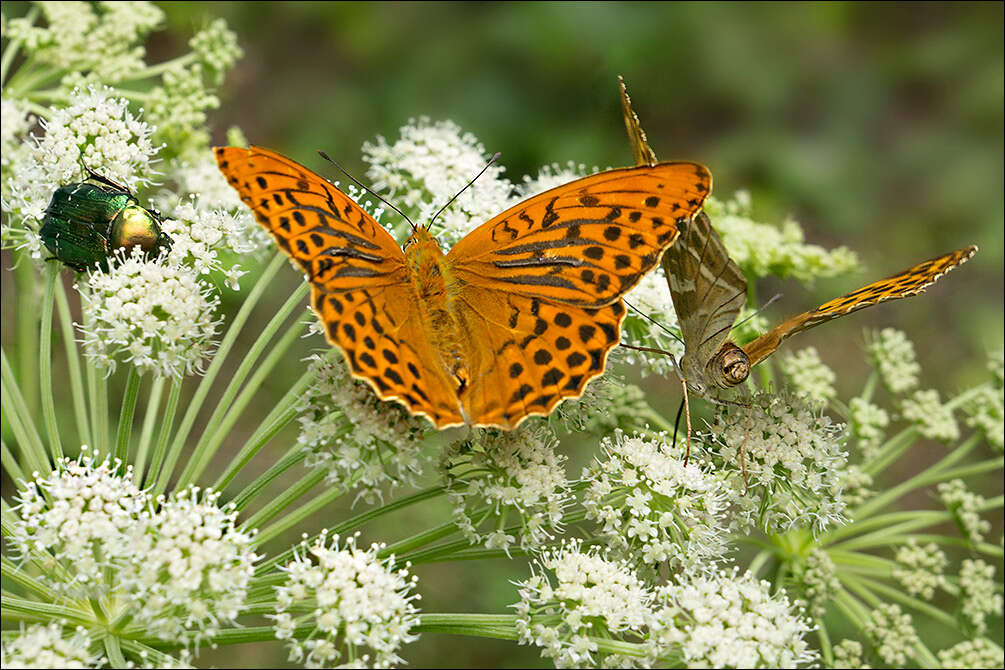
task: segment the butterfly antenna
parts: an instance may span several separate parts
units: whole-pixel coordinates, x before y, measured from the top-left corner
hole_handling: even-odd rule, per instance
[[[641,316],[660,328],[672,337],[682,344],[685,344],[679,336],[659,322],[649,316],[623,298],[622,301]]]
[[[739,322],[732,326],[731,330],[738,328],[782,297],[782,293],[777,293],[763,305],[754,312]]]
[[[452,202],[468,188],[502,155],[498,151],[487,163],[479,173],[471,180],[440,209],[432,218],[426,228],[428,231],[436,219]]]
[[[354,177],[338,163],[331,158],[323,150],[318,150],[320,156],[331,163],[357,185],[378,199],[383,203],[392,209],[400,215],[411,225],[413,232],[417,229],[416,226],[407,215],[395,206],[373,191]]]
[[[674,424],[674,430],[672,446],[675,447],[678,433],[679,426],[683,411],[684,407],[684,398],[682,397],[676,416]]]

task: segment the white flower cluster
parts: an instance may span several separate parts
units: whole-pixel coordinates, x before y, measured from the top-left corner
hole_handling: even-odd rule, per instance
[[[81,180],[86,176],[84,166],[131,189],[149,180],[152,162],[157,151],[150,139],[153,128],[132,114],[125,99],[115,97],[109,88],[92,89],[74,92],[71,106],[53,110],[48,118],[40,121],[46,132],[41,138],[31,136],[32,150],[6,175],[4,210],[22,221],[24,228],[22,245],[35,257],[40,257],[42,247],[38,227],[53,193],[60,186]],[[5,238],[13,231],[7,230]]]
[[[413,482],[422,471],[421,451],[423,438],[429,429],[428,421],[410,414],[399,403],[380,400],[366,383],[353,378],[339,353],[332,350],[322,355],[312,355],[310,368],[315,377],[299,419],[301,426],[298,442],[310,451],[305,463],[309,467],[327,470],[327,481],[333,485],[359,489],[361,496],[370,502],[380,498],[384,484],[393,486]]]
[[[88,276],[88,290],[82,292],[84,323],[76,325],[82,334],[85,353],[96,367],[114,370],[118,358],[124,358],[141,372],[149,372],[161,377],[177,377],[199,371],[215,350],[214,336],[221,322],[213,317],[220,301],[208,288],[199,283],[194,273],[183,266],[145,261],[140,247],[133,247],[131,255],[119,254],[119,261],[106,272],[98,268]]]
[[[800,613],[795,612],[783,590],[772,595],[772,585],[766,581],[759,581],[749,573],[741,575],[723,571],[716,574],[685,576],[680,582],[667,584],[657,589],[655,620],[660,622],[658,634],[654,636],[664,648],[659,666],[669,666],[671,659],[680,658],[686,667],[748,668],[790,668],[809,665],[818,660],[817,655],[805,639],[811,628],[808,620]]]
[[[607,559],[595,546],[584,551],[579,540],[564,541],[560,547],[547,550],[534,562],[537,573],[528,579],[516,583],[521,600],[513,605],[517,612],[517,627],[520,643],[538,646],[543,657],[551,659],[557,667],[579,667],[628,663],[632,660],[624,656],[612,658],[598,649],[597,638],[640,642],[653,622],[652,604],[653,592],[633,571],[627,561]],[[548,576],[549,571],[554,575],[554,584]]]
[[[892,575],[910,595],[920,595],[927,600],[934,598],[936,588],[946,588],[947,582],[944,572],[948,564],[948,559],[943,551],[933,542],[923,547],[918,545],[916,539],[912,538],[897,550],[895,559],[897,564],[892,571]]]
[[[582,501],[588,517],[598,523],[607,542],[620,554],[653,567],[668,561],[672,571],[682,568],[703,569],[725,559],[727,534],[726,524],[727,496],[720,481],[694,460],[685,467],[683,461],[670,455],[665,436],[649,439],[638,435],[628,436],[617,430],[613,438],[606,438],[600,443],[604,457],[583,470],[582,480],[586,485]]]
[[[816,534],[834,523],[843,523],[846,504],[841,495],[842,473],[847,465],[847,454],[842,448],[843,425],[831,423],[830,418],[796,398],[783,394],[764,393],[753,397],[747,407],[720,406],[716,412],[712,438],[721,445],[713,457],[719,470],[726,471],[730,481],[726,488],[733,491],[733,503],[739,510],[734,520],[739,530],[756,525],[766,532],[785,532],[794,528],[810,526]]]
[[[98,668],[107,666],[107,660],[93,653],[90,649],[92,641],[85,629],[79,628],[71,632],[69,637],[65,637],[67,631],[57,623],[33,624],[9,637],[5,634],[0,651],[0,663],[5,668]]]
[[[915,646],[920,643],[910,615],[902,612],[898,605],[883,603],[871,612],[870,618],[863,627],[863,631],[871,641],[877,655],[887,664],[893,667],[904,667],[915,654]]]
[[[472,133],[462,133],[461,128],[451,121],[432,123],[425,117],[411,121],[400,129],[400,138],[391,145],[382,137],[363,145],[363,159],[370,165],[367,174],[374,190],[385,190],[387,199],[406,211],[411,211],[416,225],[426,225],[438,211],[487,165],[486,151]],[[494,163],[442,213],[437,221],[437,228],[442,230],[442,239],[450,246],[480,224],[501,213],[513,202],[514,185],[502,176],[504,168]]]
[[[937,491],[942,502],[953,516],[965,537],[971,542],[975,543],[983,541],[984,537],[991,529],[990,521],[981,518],[980,514],[985,504],[985,498],[968,490],[962,479],[955,479],[951,481],[938,484]]]
[[[834,386],[836,379],[835,372],[822,361],[815,347],[807,347],[796,352],[783,355],[780,361],[780,369],[797,393],[806,397],[813,403],[824,406],[838,394]]]
[[[525,199],[581,178],[588,174],[597,172],[598,168],[594,167],[591,171],[583,164],[578,164],[570,161],[562,167],[556,163],[543,166],[535,177],[525,175],[522,180],[516,187],[516,193],[519,199]]]
[[[909,397],[904,399],[901,406],[901,410],[905,419],[915,422],[921,434],[930,439],[951,443],[959,438],[959,427],[953,415],[952,409],[940,402],[938,390],[933,389],[917,390]]]
[[[486,548],[508,550],[516,542],[523,548],[535,548],[552,539],[561,529],[562,514],[571,497],[564,467],[565,458],[554,451],[557,441],[542,429],[523,426],[513,431],[479,430],[470,439],[452,444],[444,453],[442,467],[447,483],[447,495],[452,504],[454,521],[472,544],[483,542]],[[519,524],[518,537],[508,534],[505,527],[510,524]]]
[[[990,615],[1002,616],[1003,608],[1003,597],[1000,593],[996,593],[995,566],[978,559],[964,559],[961,568],[959,579],[962,592],[961,607],[963,617],[978,634],[984,634],[987,630],[986,617]]]
[[[420,597],[412,593],[418,580],[404,568],[395,570],[393,556],[384,560],[377,557],[382,545],[375,544],[366,550],[356,547],[356,537],[347,538],[341,546],[337,534],[328,539],[324,531],[312,544],[302,544],[292,560],[281,568],[287,574],[287,581],[276,588],[276,614],[271,615],[277,639],[288,641],[290,660],[302,662],[309,668],[331,667],[335,662],[342,660],[340,667],[387,667],[404,662],[397,654],[402,646],[419,638],[411,630],[419,621],[414,602]],[[293,629],[306,624],[313,630],[304,640],[293,638]]]
[[[869,461],[876,455],[885,435],[884,429],[890,424],[890,417],[884,409],[862,398],[857,397],[851,399],[849,403],[849,410],[850,420],[859,450],[863,461]]]
[[[671,335],[681,332],[662,265],[643,276],[639,283],[623,298],[627,308],[626,316],[622,326],[626,340],[636,345],[661,349],[670,353],[679,361],[684,353],[683,341]],[[630,365],[641,365],[654,373],[668,376],[675,373],[675,369],[669,357],[659,354],[625,349],[620,353],[624,362]],[[641,316],[636,310],[642,311]]]
[[[238,529],[236,508],[219,505],[220,493],[194,487],[157,499],[157,510],[148,526],[132,548],[135,557],[119,575],[122,586],[140,606],[135,613],[135,621],[161,639],[194,642],[214,638],[222,625],[233,624],[246,605],[248,587],[254,572],[254,565],[261,557],[250,550],[252,535]]]
[[[829,277],[854,269],[858,264],[855,254],[843,246],[828,252],[824,247],[805,243],[802,229],[795,221],[787,220],[780,227],[754,221],[750,218],[751,200],[748,193],[742,191],[736,193],[731,201],[722,202],[711,196],[706,202],[704,208],[721,237],[730,257],[749,276],[761,277],[770,274],[782,277],[793,276],[802,281],[807,281],[817,277]]]
[[[106,598],[114,586],[105,582],[106,570],[130,559],[139,537],[150,522],[149,497],[133,483],[132,467],[128,466],[120,475],[121,463],[95,462],[84,446],[79,460],[64,459],[49,476],[25,483],[19,497],[18,516],[11,539],[21,556],[40,565],[42,581],[66,599]]]
[[[842,496],[848,509],[852,509],[862,504],[873,495],[872,487],[873,483],[873,477],[857,465],[849,464],[841,474],[842,486]]]
[[[890,328],[886,328],[870,337],[868,352],[872,362],[888,390],[895,394],[901,394],[916,387],[921,368],[916,358],[913,344],[902,331]]]
[[[40,566],[39,578],[65,601],[100,599],[109,607],[102,615],[112,621],[124,617],[161,638],[189,646],[212,637],[221,624],[232,624],[244,608],[254,562],[259,558],[249,549],[250,535],[236,529],[236,511],[217,506],[219,494],[207,492],[200,498],[198,488],[153,500],[133,484],[131,468],[119,474],[119,464],[96,463],[83,447],[79,460],[63,459],[49,476],[25,484],[11,538],[22,559]]]
[[[181,202],[174,210],[173,216],[164,220],[161,228],[171,236],[172,244],[167,261],[176,265],[188,264],[200,275],[207,275],[212,271],[222,272],[228,287],[237,291],[239,279],[244,273],[238,264],[230,265],[221,261],[219,255],[220,251],[242,254],[256,251],[262,239],[249,235],[249,219],[244,215],[235,215],[221,209],[210,209],[195,201]]]

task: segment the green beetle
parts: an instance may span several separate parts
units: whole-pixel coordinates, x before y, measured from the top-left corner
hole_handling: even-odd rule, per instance
[[[171,248],[171,238],[161,230],[161,219],[157,213],[142,207],[128,189],[101,175],[89,171],[88,181],[65,185],[56,190],[45,212],[40,233],[43,242],[55,258],[79,272],[97,266],[104,270],[108,270],[108,260],[117,248],[129,249],[138,245],[151,258]]]

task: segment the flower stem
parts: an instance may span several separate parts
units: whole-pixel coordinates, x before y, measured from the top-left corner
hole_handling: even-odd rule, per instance
[[[62,282],[57,282],[55,295],[61,330],[66,353],[70,386],[78,434],[78,444],[93,444],[91,430],[88,420],[87,396],[85,394],[78,349],[76,345],[73,328],[73,322],[65,289]]]
[[[141,480],[144,486],[155,480],[160,470],[163,461],[180,397],[182,385],[182,377],[173,379],[166,406],[161,420],[158,438],[153,453],[149,470],[145,472],[137,468]]]
[[[166,379],[162,377],[155,377],[148,398],[136,456],[133,462],[135,471],[139,473],[144,473],[150,448],[154,425],[157,420]]]
[[[286,261],[286,256],[277,252],[246,299],[227,332],[205,375],[201,381],[191,400],[173,441],[169,449],[165,463],[153,488],[152,494],[156,496],[164,492],[190,432],[212,386],[247,319],[267,287],[271,285],[275,275]]]
[[[139,392],[141,378],[135,367],[130,365],[125,388],[116,436],[114,458],[126,462],[128,458],[129,445],[134,414]]]
[[[297,411],[296,406],[301,399],[303,393],[313,380],[313,375],[309,372],[305,372],[293,385],[285,395],[262,421],[237,455],[230,459],[229,465],[213,485],[214,490],[222,490],[228,486],[246,464],[285,426],[296,417]],[[251,497],[245,497],[245,501],[250,501]]]
[[[61,268],[60,263],[52,262],[46,265],[43,278],[44,286],[44,296],[41,306],[38,371],[42,413],[52,462],[56,462],[63,456],[63,452],[57,423],[53,393],[52,364],[52,322],[55,297],[55,288]]]
[[[240,365],[229,382],[192,453],[190,460],[179,478],[178,486],[183,487],[193,482],[200,476],[236,421],[267,375],[278,362],[281,355],[291,346],[306,324],[300,319],[284,336],[278,346],[274,347],[263,365],[256,367],[258,360],[276,332],[307,294],[309,285],[304,281],[293,293],[260,334],[243,359]],[[247,377],[253,370],[256,374],[241,393],[241,397],[231,408],[231,403]]]
[[[30,470],[34,470],[40,473],[48,473],[51,468],[47,455],[16,380],[8,362],[5,351],[0,348],[0,365],[2,365],[2,384],[0,384],[0,393],[5,415],[13,432],[22,457],[26,460]]]
[[[17,40],[10,42],[0,58],[0,86],[6,89],[8,70],[15,59],[22,44],[22,40]],[[24,18],[25,25],[29,26],[33,25],[40,11],[37,6],[30,9]]]
[[[15,267],[16,277],[18,348],[20,357],[18,361],[18,378],[22,397],[30,416],[34,416],[37,403],[37,385],[39,377],[37,367],[39,356],[38,349],[39,339],[37,329],[39,325],[37,307],[39,301],[36,295],[37,281],[33,263],[24,254],[17,259]]]

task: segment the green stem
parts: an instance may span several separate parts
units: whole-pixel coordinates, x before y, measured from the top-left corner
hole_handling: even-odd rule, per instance
[[[116,436],[114,458],[126,463],[128,458],[129,445],[136,404],[138,398],[141,378],[135,367],[130,365],[125,388]]]
[[[20,390],[29,416],[35,416],[38,399],[38,385],[39,374],[37,368],[39,358],[38,309],[39,300],[36,294],[38,283],[33,264],[25,254],[21,254],[15,262],[17,307],[18,348],[19,358],[17,371]]]
[[[104,635],[103,643],[110,665],[114,668],[124,668],[128,667],[117,637],[111,634]]]
[[[93,444],[88,418],[87,395],[85,394],[78,349],[76,345],[71,314],[65,289],[62,282],[57,282],[55,295],[62,336],[66,353],[70,385],[78,434],[77,444]]]
[[[15,456],[6,443],[6,441],[0,440],[0,460],[4,469],[12,481],[17,482],[26,479],[23,471],[20,467]]]
[[[245,522],[245,527],[257,528],[277,515],[295,500],[305,494],[312,488],[324,480],[326,473],[322,468],[310,472],[269,502]],[[256,535],[256,544],[260,543]],[[265,535],[263,531],[257,535]]]
[[[285,455],[281,458],[264,473],[257,478],[236,496],[231,502],[237,510],[242,510],[260,494],[268,485],[295,465],[303,461],[307,455],[305,451],[299,444],[294,444]]]
[[[150,392],[148,396],[140,438],[133,469],[138,473],[144,473],[152,439],[154,426],[159,416],[159,410],[166,378],[162,377],[155,377]],[[142,480],[142,474],[138,477]]]
[[[41,306],[38,370],[42,413],[47,435],[51,461],[56,462],[63,456],[63,452],[57,423],[53,393],[52,364],[52,322],[55,297],[55,289],[61,268],[59,263],[53,262],[46,265],[43,276],[44,288],[44,296]]]
[[[161,420],[158,438],[154,450],[149,469],[145,472],[136,468],[140,479],[146,487],[157,478],[166,452],[167,446],[180,398],[183,381],[181,377],[173,378],[166,406]]]
[[[874,478],[888,465],[900,457],[913,443],[919,434],[917,427],[912,425],[905,428],[896,435],[888,440],[871,460],[863,464],[862,470]]]
[[[441,496],[446,492],[446,487],[438,486],[405,497],[367,511],[350,518],[331,528],[331,534],[344,535],[380,517],[421,502]],[[287,561],[293,556],[293,549],[289,549],[260,565],[256,570],[256,574],[265,574],[275,566]],[[316,535],[307,542],[311,542],[318,536]]]
[[[6,86],[8,72],[11,65],[15,59],[22,45],[22,40],[17,40],[10,42],[0,58],[0,86]],[[30,9],[24,18],[25,24],[29,26],[34,25],[40,11],[37,6]]]
[[[175,465],[180,457],[190,432],[212,386],[251,312],[278,271],[287,260],[286,256],[278,252],[266,268],[245,301],[231,325],[209,367],[192,398],[169,450],[163,467],[152,490],[154,496],[163,493],[174,472]]]
[[[46,451],[26,405],[4,351],[0,348],[0,366],[2,366],[2,383],[0,383],[0,396],[2,400],[3,411],[13,432],[22,458],[30,470],[39,472],[44,476],[51,468]]]
[[[300,319],[295,326],[290,328],[278,346],[273,348],[265,363],[256,370],[257,361],[275,334],[289,315],[301,302],[307,293],[309,286],[305,281],[294,292],[261,332],[227,385],[191,455],[188,464],[179,478],[178,486],[183,487],[195,481],[205,469],[211,459],[227,436],[229,431],[279,358],[294,341],[307,323]],[[230,406],[245,380],[253,370],[255,374],[241,394],[241,398]]]
[[[95,374],[95,400],[94,405],[96,415],[93,422],[95,428],[94,432],[98,441],[96,445],[90,445],[106,454],[110,452],[109,429],[108,377],[100,374]]]
[[[298,412],[296,408],[302,397],[303,392],[313,381],[314,377],[312,373],[307,371],[293,385],[285,395],[262,421],[248,440],[235,457],[231,458],[226,469],[212,486],[216,490],[224,490],[253,457],[284,427],[295,418]]]
[[[878,510],[885,509],[902,496],[915,489],[952,478],[944,476],[949,466],[962,459],[980,442],[980,436],[975,434],[969,438],[937,463],[881,494],[864,503],[852,512],[854,519],[858,522],[867,518]]]

